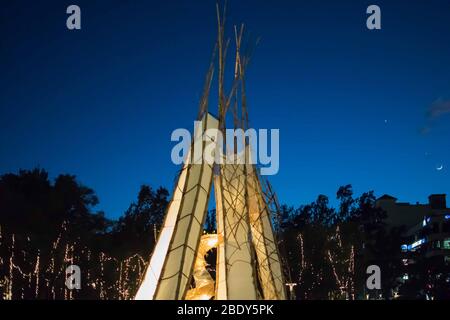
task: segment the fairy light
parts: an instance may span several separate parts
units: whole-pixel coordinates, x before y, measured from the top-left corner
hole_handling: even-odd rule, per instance
[[[349,267],[350,281],[350,294],[352,298],[352,300],[355,300],[355,295],[354,280],[355,264],[355,260],[354,247],[352,244],[351,248],[350,261]]]
[[[6,300],[11,300],[12,298],[12,286],[13,280],[14,260],[14,253],[15,241],[15,237],[16,236],[12,235],[12,239],[11,254],[9,264],[9,274],[8,285],[8,289],[6,297]]]
[[[65,263],[63,264],[67,263],[68,259],[68,244],[65,245],[65,246],[63,262]],[[68,291],[66,286],[64,286],[64,300],[68,300]]]
[[[327,250],[327,258],[330,263],[334,277],[336,281],[337,285],[341,292],[341,294],[347,294],[347,298],[355,299],[354,281],[355,261],[354,247],[353,244],[350,248],[350,251],[348,255],[348,259],[335,259],[332,255],[330,250]],[[339,226],[337,226],[334,235],[330,240],[336,240],[338,252],[342,255],[345,255],[346,253],[343,246]],[[338,265],[338,261],[342,265],[345,272],[342,272],[340,276],[336,267]],[[347,263],[347,266],[344,265]]]
[[[306,268],[306,263],[304,251],[304,242],[303,235],[300,233],[297,237],[298,241],[299,239],[300,247],[300,269],[298,277],[298,282],[301,286],[302,282],[303,274],[305,272]],[[305,299],[307,294],[305,291],[304,293],[304,297]]]
[[[328,274],[331,273],[331,281],[335,281],[336,286],[339,290],[335,292],[332,291],[328,292],[328,298],[332,299],[336,298],[336,294],[342,297],[344,294],[347,299],[355,300],[355,246],[346,242],[341,233],[340,227],[337,226],[330,230],[332,234],[328,235],[326,239],[327,243],[327,248],[323,253],[323,258],[325,263],[314,263],[314,259],[310,259],[310,254],[317,254],[317,250],[321,250],[320,246],[317,248],[313,245],[310,250],[304,251],[310,243],[306,242],[305,233],[299,232],[296,237],[298,248],[298,258],[297,263],[298,273],[297,281],[299,289],[298,291],[303,299],[310,299],[315,298],[316,290],[323,286],[325,280],[330,281]]]
[[[68,265],[77,264],[86,266],[86,286],[91,287],[100,299],[130,299],[134,293],[132,289],[137,287],[138,282],[146,268],[146,262],[138,253],[123,260],[117,259],[103,252],[93,254],[90,250],[83,246],[78,241],[70,242],[66,241],[64,235],[67,230],[67,223],[62,223],[61,231],[51,245],[50,255],[46,259],[47,263],[44,263],[40,250],[33,251],[30,245],[33,239],[26,237],[22,249],[14,234],[10,236],[9,241],[5,241],[5,230],[0,228],[0,249],[5,248],[6,256],[0,257],[0,269],[6,270],[4,276],[0,278],[0,298],[5,300],[38,298],[46,295],[51,299],[76,299],[79,294],[76,290],[68,290],[65,285],[66,276],[65,271]],[[114,279],[105,278],[106,270],[114,271]],[[97,269],[100,269],[96,277],[92,276]]]
[[[33,298],[29,296],[30,292],[35,298],[46,295],[53,299],[77,299],[79,295],[78,291],[69,290],[63,285],[65,277],[65,268],[71,264],[87,265],[86,274],[86,286],[91,288],[100,299],[112,299],[127,300],[133,297],[134,291],[146,268],[146,262],[140,255],[136,254],[122,260],[115,258],[104,252],[93,253],[77,241],[69,242],[65,236],[68,225],[64,222],[61,226],[61,231],[51,246],[51,252],[44,265],[40,251],[33,252],[27,243],[31,243],[32,239],[26,238],[26,248],[21,248],[20,243],[14,235],[6,235],[4,228],[0,230],[0,246],[6,245],[9,256],[0,257],[0,267],[7,270],[6,275],[0,281],[0,298],[6,299],[21,298]],[[355,246],[345,247],[342,237],[340,228],[336,226],[334,234],[328,239],[336,245],[325,252],[325,258],[329,263],[332,274],[337,286],[342,294],[347,294],[347,298],[355,299],[355,285],[354,281],[355,267]],[[309,261],[305,247],[305,234],[299,233],[297,237],[299,260],[298,264],[299,270],[297,281],[303,298],[312,298],[315,290],[323,284],[325,272],[322,266],[315,266]],[[114,273],[114,279],[107,279],[106,275],[110,272]],[[305,280],[310,277],[307,289]],[[306,278],[306,271],[309,276]],[[5,242],[5,238],[10,240]],[[9,246],[5,243],[9,241]]]
[[[38,251],[36,262],[36,264],[34,272],[36,276],[35,279],[35,297],[38,297],[39,295],[39,281],[40,277],[39,277],[40,259],[40,251]]]
[[[327,252],[327,256],[331,265],[334,277],[335,277],[338,287],[342,290],[343,288],[341,279],[339,279],[339,277],[336,271],[335,262],[332,257],[329,249]]]

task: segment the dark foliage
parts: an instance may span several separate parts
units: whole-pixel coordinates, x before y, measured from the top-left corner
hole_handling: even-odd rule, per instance
[[[74,175],[60,175],[52,182],[45,170],[35,169],[30,171],[23,170],[16,174],[6,174],[0,177],[0,298],[101,299],[129,299],[135,292],[163,222],[169,194],[165,188],[154,189],[146,185],[142,186],[135,200],[117,221],[106,218],[105,214],[94,210],[99,201],[93,190],[79,183]],[[327,196],[321,195],[312,203],[295,208],[282,205],[274,221],[274,228],[278,237],[286,271],[287,280],[298,284],[295,289],[296,299],[360,299],[365,296],[389,298],[402,272],[400,247],[404,230],[386,228],[384,221],[387,215],[375,205],[376,199],[373,191],[354,197],[351,184],[339,188],[336,195],[340,205],[336,208],[331,207]],[[65,289],[65,268],[73,263],[80,266],[84,282],[81,289],[74,292]],[[366,267],[373,264],[378,265],[383,272],[382,287],[386,290],[369,292],[365,289]],[[409,287],[402,288],[406,295],[417,296],[425,283],[425,278],[409,281]],[[205,232],[216,232],[215,211],[211,210],[206,216]],[[214,252],[207,259],[213,264],[216,256]],[[419,266],[425,275],[429,271],[426,266]],[[442,285],[435,283],[437,289]]]
[[[30,171],[23,170],[16,174],[6,174],[0,177],[0,298],[51,298],[58,299],[77,298],[81,299],[116,298],[129,298],[136,289],[136,285],[155,243],[155,239],[163,221],[164,211],[167,205],[168,191],[162,187],[155,191],[148,186],[142,186],[137,199],[117,222],[105,217],[103,212],[93,211],[99,200],[93,190],[79,183],[74,175],[59,175],[52,183],[45,170],[35,169]],[[83,281],[82,289],[74,293],[65,290],[65,268],[72,264],[76,264],[81,268]]]

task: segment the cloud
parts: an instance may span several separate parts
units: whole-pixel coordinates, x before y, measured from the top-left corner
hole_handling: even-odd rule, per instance
[[[420,134],[425,135],[429,134],[434,124],[435,120],[445,115],[446,114],[450,114],[450,100],[445,100],[441,98],[439,98],[430,105],[427,110],[426,115],[426,123],[423,127],[419,129]]]
[[[450,100],[447,100],[439,99],[432,103],[427,112],[427,114],[428,118],[433,119],[438,118],[445,114],[450,113]]]

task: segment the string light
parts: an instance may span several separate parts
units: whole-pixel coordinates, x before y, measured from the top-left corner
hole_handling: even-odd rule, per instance
[[[355,282],[354,278],[355,272],[355,249],[354,245],[345,245],[341,235],[340,227],[338,225],[330,236],[326,236],[327,248],[324,252],[324,263],[318,263],[318,265],[313,265],[312,258],[317,252],[317,248],[313,246],[310,251],[305,252],[305,247],[309,244],[305,240],[304,234],[300,232],[297,236],[299,250],[298,275],[298,281],[299,291],[304,299],[309,299],[314,298],[314,294],[315,290],[323,285],[325,274],[328,274],[327,265],[329,266],[332,276],[331,280],[334,280],[336,286],[339,290],[339,295],[349,299],[355,299]],[[330,291],[328,294],[329,299],[336,298],[336,292]],[[313,255],[309,259],[309,254]],[[327,280],[330,280],[328,276]]]
[[[14,235],[7,235],[0,225],[0,250],[7,253],[0,260],[0,270],[5,270],[0,276],[0,298],[7,300],[15,299],[47,297],[53,299],[75,299],[81,296],[79,292],[67,289],[65,285],[66,274],[65,269],[72,264],[86,266],[84,282],[99,299],[110,299],[127,300],[133,297],[134,291],[146,268],[146,262],[140,255],[136,254],[125,259],[121,260],[111,256],[104,252],[94,253],[76,241],[69,241],[64,237],[67,232],[68,224],[64,221],[56,238],[52,243],[50,253],[44,260],[40,250],[34,252],[30,247],[32,239],[26,237],[24,249]],[[332,274],[340,293],[350,299],[355,299],[355,246],[344,246],[339,226],[337,226],[333,235],[327,238],[331,246],[325,253],[324,259],[329,263]],[[304,234],[297,234],[299,260],[298,289],[304,299],[312,298],[314,291],[322,285],[326,272],[323,265],[314,266],[305,249],[306,244]],[[106,272],[114,274],[114,279],[107,279]],[[329,296],[334,295],[330,291]]]
[[[94,254],[87,248],[76,241],[69,241],[65,239],[68,223],[64,222],[56,239],[52,243],[49,255],[44,261],[40,250],[33,251],[30,247],[32,239],[26,237],[26,243],[21,247],[14,234],[10,236],[10,240],[6,241],[4,229],[0,228],[0,251],[6,253],[0,260],[0,299],[8,300],[17,299],[37,299],[41,296],[53,299],[64,299],[71,300],[81,296],[79,291],[67,289],[65,285],[66,275],[66,268],[70,265],[86,265],[86,286],[91,288],[94,294],[100,299],[115,299],[124,300],[131,299],[138,282],[146,268],[146,262],[138,253],[122,260],[117,259],[103,252]],[[106,278],[105,270],[113,270],[114,279]],[[97,276],[94,280],[92,276],[96,271]]]

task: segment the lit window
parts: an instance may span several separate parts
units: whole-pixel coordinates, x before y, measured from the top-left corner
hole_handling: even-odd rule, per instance
[[[443,240],[443,248],[446,249],[450,249],[450,238],[446,238],[448,239]]]
[[[421,239],[417,241],[412,244],[411,245],[411,249],[414,249],[420,246],[425,243],[425,239]]]

